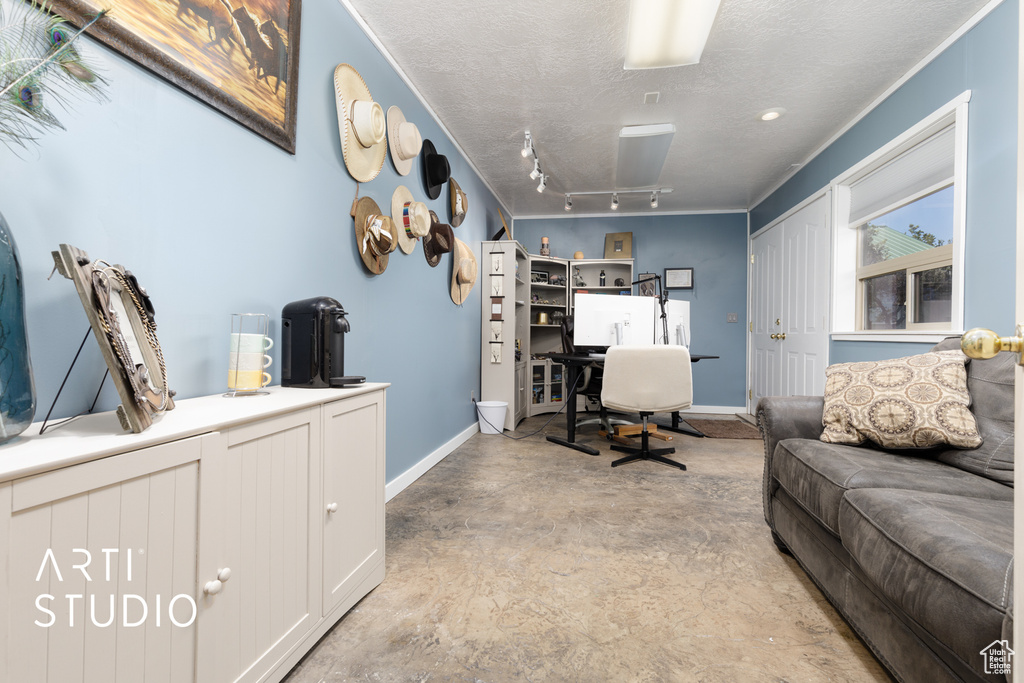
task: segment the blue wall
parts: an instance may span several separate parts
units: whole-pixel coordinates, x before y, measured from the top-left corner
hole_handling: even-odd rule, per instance
[[[745,213],[726,214],[626,216],[602,218],[515,219],[514,236],[531,253],[538,253],[542,236],[550,237],[552,256],[571,259],[575,251],[582,250],[587,258],[603,258],[605,234],[611,232],[633,232],[634,273],[651,272],[664,275],[664,268],[694,267],[694,290],[670,290],[670,298],[691,301],[691,350],[695,353],[722,356],[717,360],[702,361],[693,365],[694,405],[743,407],[746,400],[746,355],[747,229]],[[739,323],[727,323],[727,313],[738,313]]]
[[[47,281],[57,244],[70,243],[97,257],[129,267],[152,295],[171,384],[181,398],[225,392],[231,312],[264,312],[273,316],[272,334],[279,342],[279,315],[286,302],[323,294],[338,299],[348,312],[352,330],[346,339],[346,372],[393,384],[388,392],[387,479],[391,480],[476,421],[469,392],[479,390],[480,286],[461,309],[449,299],[450,257],[431,270],[419,249],[409,256],[396,250],[384,275],[369,277],[357,253],[349,209],[357,186],[344,167],[337,125],[332,73],[337,63],[348,62],[358,69],[381,106],[397,105],[449,159],[454,176],[469,196],[471,211],[455,235],[479,252],[479,241],[500,227],[495,199],[339,2],[303,2],[296,156],[292,156],[110,50],[92,43],[88,47],[111,81],[111,103],[84,103],[62,117],[69,130],[46,135],[39,148],[20,157],[0,146],[0,206],[18,243],[25,270],[29,335],[39,402],[36,419],[42,419],[88,325],[73,284],[59,276]],[[94,341],[89,343],[54,415],[72,415],[88,407],[105,367]],[[407,178],[397,174],[388,158],[379,177],[358,189],[385,209],[396,185],[406,184],[418,200],[426,200],[418,164]],[[99,408],[112,409],[119,401],[108,381]],[[447,221],[447,186],[440,199],[426,203]],[[276,347],[271,371],[277,384],[280,361]]]
[[[969,107],[965,265],[965,328],[988,327],[1007,334],[1014,329],[1014,307],[1016,204],[1018,1],[1007,0],[914,76],[783,185],[751,211],[751,232],[757,231],[968,88],[973,92]],[[832,362],[909,355],[930,347],[918,344],[880,344],[876,342],[832,342]]]

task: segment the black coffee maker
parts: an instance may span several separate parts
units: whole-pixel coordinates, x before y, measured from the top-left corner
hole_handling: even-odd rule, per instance
[[[344,335],[350,328],[344,309],[338,301],[329,297],[315,297],[287,304],[282,311],[281,385],[287,387],[325,388],[365,383],[365,377],[344,375]]]

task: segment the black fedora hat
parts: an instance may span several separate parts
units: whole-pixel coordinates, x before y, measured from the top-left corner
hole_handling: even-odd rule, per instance
[[[426,192],[429,198],[434,199],[439,197],[442,187],[450,179],[450,167],[446,156],[437,153],[432,141],[425,139],[422,144],[423,156],[424,181]]]

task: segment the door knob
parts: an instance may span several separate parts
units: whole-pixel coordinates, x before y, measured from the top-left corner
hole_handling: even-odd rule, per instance
[[[219,580],[214,580],[206,583],[204,587],[204,593],[208,595],[215,595],[222,591],[223,583]]]
[[[770,336],[770,338],[774,340],[778,338],[778,334],[774,333],[773,332]]]
[[[1024,365],[1024,329],[1018,324],[1016,328],[1016,337],[1001,337],[992,330],[981,328],[975,328],[966,332],[961,339],[961,348],[967,356],[977,359],[988,359],[993,357],[1002,350],[1018,354],[1018,364]]]
[[[786,338],[786,334],[785,332],[778,334],[777,338],[781,340],[785,340]]]
[[[333,502],[327,505],[327,512],[332,513],[333,513],[337,512],[338,508],[338,504],[335,502]]]

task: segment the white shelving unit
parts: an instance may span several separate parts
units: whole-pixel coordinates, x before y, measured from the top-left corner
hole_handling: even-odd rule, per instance
[[[634,259],[575,259],[569,261],[570,273],[570,288],[572,295],[570,310],[574,304],[576,292],[616,295],[633,295],[634,289],[630,283],[635,279],[633,271]],[[604,285],[600,278],[604,272]]]
[[[530,305],[529,256],[520,243],[507,241],[482,241],[480,261],[481,285],[486,288],[482,297],[481,401],[505,401],[508,405],[504,428],[512,431],[520,421],[529,415],[529,381]]]
[[[568,286],[569,260],[535,255],[530,255],[530,291],[529,314],[530,325],[529,366],[529,414],[534,415],[556,411],[563,405],[565,394],[563,366],[545,357],[547,353],[562,352],[561,330],[560,321],[568,314],[570,298]]]

